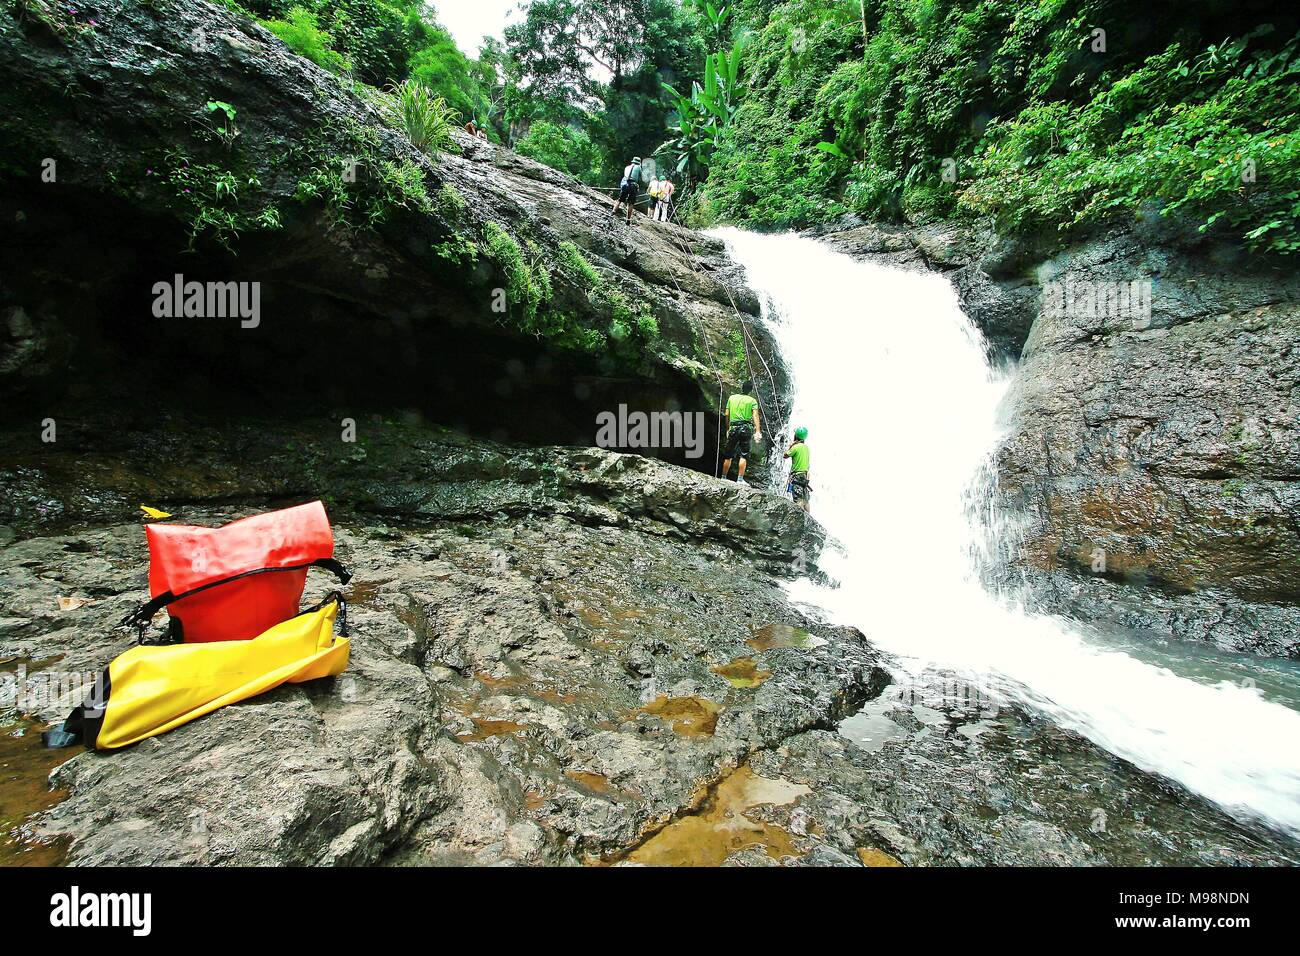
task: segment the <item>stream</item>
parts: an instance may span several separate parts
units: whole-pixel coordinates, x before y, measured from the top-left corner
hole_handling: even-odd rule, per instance
[[[764,316],[792,373],[795,394],[790,425],[809,428],[813,512],[839,543],[822,555],[821,568],[838,586],[820,586],[805,577],[791,587],[792,599],[821,609],[831,621],[857,626],[892,659],[900,682],[921,677],[975,686],[984,704],[1010,703],[1080,735],[1145,771],[1175,781],[1219,805],[1231,815],[1296,836],[1300,828],[1300,668],[1295,662],[1222,653],[1205,645],[1182,644],[1025,611],[1015,592],[994,593],[980,577],[1009,530],[993,505],[993,456],[1007,430],[1005,395],[1016,370],[993,368],[982,335],[962,310],[955,290],[946,279],[853,260],[809,238],[718,230],[764,300]],[[859,729],[879,721],[865,713],[853,719]]]

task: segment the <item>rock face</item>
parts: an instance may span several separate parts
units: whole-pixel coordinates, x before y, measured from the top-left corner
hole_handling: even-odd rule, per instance
[[[0,673],[0,726],[12,727],[15,710],[56,721],[79,701],[82,685],[134,639],[111,626],[147,595],[146,550],[134,503],[143,499],[187,522],[217,524],[266,508],[310,482],[341,490],[330,506],[339,555],[357,574],[347,590],[353,661],[342,677],[280,688],[119,752],[73,755],[50,779],[69,796],[25,826],[82,864],[726,863],[732,865],[1004,864],[1295,861],[1291,843],[1234,823],[1198,799],[1144,775],[1074,736],[944,687],[892,683],[890,669],[857,630],[821,625],[789,602],[779,582],[818,548],[820,533],[790,502],[649,460],[591,450],[495,446],[413,424],[372,422],[363,455],[329,464],[323,442],[299,427],[188,421],[186,441],[144,431],[122,432],[118,443],[72,450],[58,467],[28,461],[2,470],[17,527],[0,537],[0,662],[23,664],[22,682]],[[1103,805],[1116,819],[1098,831],[1091,814]],[[321,598],[328,584],[312,576],[305,601]],[[1083,779],[1088,801],[1060,804],[1060,792],[1078,793]],[[1050,770],[1023,774],[1026,758]]]
[[[0,193],[0,255],[27,268],[7,271],[0,284],[0,379],[24,412],[43,413],[71,392],[175,407],[239,402],[352,409],[409,407],[447,424],[499,440],[594,444],[596,412],[617,409],[702,411],[709,415],[707,465],[669,448],[655,453],[711,471],[719,393],[740,382],[760,353],[775,372],[760,380],[769,404],[784,389],[780,368],[754,317],[758,303],[717,241],[671,225],[613,220],[606,196],[537,163],[455,132],[456,151],[426,157],[384,116],[382,95],[348,84],[293,53],[264,28],[220,5],[188,0],[149,4],[93,0],[65,22],[0,10],[0,150],[5,187]],[[159,316],[156,284],[183,282],[248,283],[257,283],[258,315]]]
[[[1300,658],[1300,288],[1293,273],[1253,264],[1214,247],[1190,254],[1122,238],[1072,252],[1043,264],[1043,274],[1101,283],[1153,279],[1152,310],[1148,319],[1040,316],[1028,338],[1011,400],[1019,426],[999,456],[1004,492],[1030,516],[1026,532],[1027,562],[1045,571],[1067,570],[1066,580],[1091,575],[1144,585],[1158,595],[1148,609],[1119,606],[1121,623],[1153,623],[1178,635],[1208,639],[1230,648]],[[1066,600],[1090,603],[1083,587],[1063,586]]]
[[[134,420],[118,411],[76,417],[59,441],[46,444],[33,432],[0,432],[4,464],[0,469],[0,517],[9,527],[61,529],[133,519],[143,501],[183,501],[210,507],[235,498],[267,502],[304,499],[322,494],[330,506],[374,516],[450,522],[496,516],[503,518],[561,516],[590,526],[638,524],[669,537],[737,543],[755,558],[787,563],[800,555],[810,564],[822,548],[823,531],[785,498],[743,490],[739,486],[639,456],[589,449],[495,445],[415,421],[373,416],[361,420],[346,440],[332,422],[208,419],[134,412]]]
[[[1300,284],[1289,267],[1157,222],[1049,254],[944,227],[903,230],[863,226],[833,235],[827,240],[850,254],[878,258],[907,267],[939,269],[952,278],[972,319],[984,329],[996,351],[1020,354],[1006,409],[1012,429],[999,454],[1000,497],[1020,536],[1019,564],[1042,605],[1093,619],[1217,643],[1224,648],[1291,657],[1300,656],[1300,480]],[[1098,291],[1150,282],[1150,310],[1093,309]]]

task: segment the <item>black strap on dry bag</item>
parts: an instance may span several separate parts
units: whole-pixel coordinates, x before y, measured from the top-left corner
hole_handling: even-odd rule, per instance
[[[110,672],[106,667],[96,680],[83,704],[75,708],[63,722],[43,732],[42,737],[45,747],[52,749],[64,748],[83,742],[88,750],[93,750],[102,725],[111,690]]]
[[[145,631],[148,624],[160,610],[179,600],[235,580],[258,574],[279,571],[289,571],[317,567],[333,573],[343,585],[348,584],[353,575],[340,561],[331,557],[318,559],[309,563],[285,567],[255,569],[202,585],[178,595],[169,590],[150,599],[120,621],[119,627],[136,627],[138,634],[138,643],[146,644]],[[179,643],[183,638],[179,627],[169,627],[168,639],[162,643]]]

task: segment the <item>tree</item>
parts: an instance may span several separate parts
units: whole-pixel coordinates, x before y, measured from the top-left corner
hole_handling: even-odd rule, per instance
[[[440,25],[432,24],[423,45],[409,58],[409,76],[425,85],[458,113],[463,121],[487,122],[491,101],[476,75],[475,65],[458,49],[449,33]]]
[[[514,146],[518,152],[590,184],[596,183],[601,175],[601,153],[583,130],[542,120],[532,124],[527,134]]]
[[[534,0],[527,7],[525,21],[506,28],[507,45],[530,89],[540,96],[565,99],[577,107],[599,106],[603,74],[616,84],[644,60],[645,28],[650,0]]]
[[[696,182],[704,177],[716,151],[720,148],[738,108],[741,92],[741,67],[744,41],[737,37],[729,48],[708,55],[704,61],[703,82],[693,82],[689,96],[682,94],[670,82],[661,84],[671,101],[677,117],[677,124],[669,129],[677,135],[655,151],[672,157],[674,172]],[[728,7],[715,8],[711,3],[706,3],[705,12],[711,35],[717,42],[725,38],[731,11]]]
[[[518,94],[507,92],[509,123],[517,129],[540,119],[581,129],[600,150],[606,173],[612,178],[632,154],[648,155],[662,139],[669,111],[661,90],[661,82],[691,82],[698,74],[704,51],[700,16],[675,0],[616,0],[608,4],[587,0],[533,0],[524,22],[507,28],[506,41]]]

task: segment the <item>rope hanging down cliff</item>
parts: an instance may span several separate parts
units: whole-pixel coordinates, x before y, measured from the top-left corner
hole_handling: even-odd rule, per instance
[[[757,353],[768,377],[774,400],[779,401],[779,394],[773,374],[761,351],[753,341],[748,328],[748,324],[736,305],[729,286],[724,283],[719,283],[724,289],[741,329],[742,337],[742,349],[744,353],[746,367],[750,379],[754,380],[754,370],[750,356],[750,346]],[[694,264],[694,254],[679,239],[670,234],[668,238],[683,255],[688,265],[698,278],[703,280],[704,276]],[[770,423],[776,421],[768,416],[760,396],[754,395],[760,406],[760,411],[764,420]],[[680,228],[686,228],[676,223],[672,223]],[[719,417],[719,431],[721,422]]]
[[[779,403],[779,393],[774,376],[762,352],[754,342],[746,320],[736,304],[730,288],[726,283],[718,282],[724,290],[741,330],[742,338],[741,344],[748,376],[751,381],[755,378],[754,369],[750,355],[751,348],[757,353],[767,376],[773,397]],[[699,317],[692,312],[692,319],[709,358],[711,370],[719,383],[717,433],[717,448],[721,450],[721,435],[724,386],[717,362]],[[681,254],[689,269],[703,282],[705,277],[694,262],[694,254],[681,237],[675,236],[670,232],[666,238]],[[760,395],[755,394],[763,420],[770,423],[776,422],[768,414]],[[670,270],[669,277],[684,302],[685,293]],[[674,227],[686,229],[677,222],[675,209],[672,214]],[[715,455],[715,477],[719,477],[719,462]]]
[[[718,383],[718,396],[719,407],[721,407],[723,392],[723,379],[718,369],[714,355],[709,345],[698,316],[691,312],[692,319],[696,326],[697,334],[704,345],[709,358],[710,368]],[[686,302],[686,295],[670,271],[669,277],[677,290],[684,307]],[[717,451],[721,449],[721,415],[719,414],[717,423],[716,446]],[[714,458],[714,478],[719,477],[719,460],[716,452]]]

